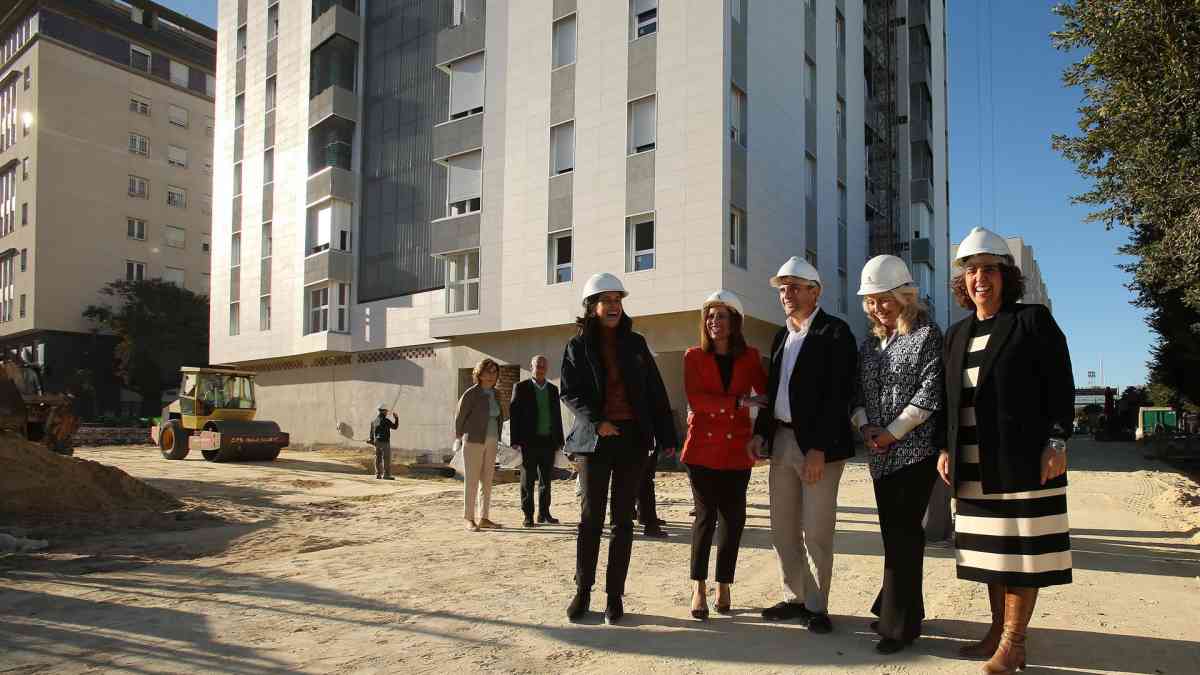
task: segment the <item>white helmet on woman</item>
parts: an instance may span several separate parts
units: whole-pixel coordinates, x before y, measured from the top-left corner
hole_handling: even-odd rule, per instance
[[[974,227],[963,240],[958,248],[955,260],[955,266],[962,267],[966,259],[975,255],[988,254],[1005,258],[1007,263],[1012,264],[1012,255],[1004,238],[993,232],[981,227]]]
[[[794,277],[803,279],[814,282],[820,286],[821,282],[819,272],[812,264],[798,257],[794,256],[786,261],[779,269],[776,275],[770,279],[770,284],[777,288],[783,284],[782,278],[786,277]]]
[[[609,273],[603,272],[595,274],[588,279],[583,288],[581,300],[586,303],[589,298],[600,293],[611,292],[619,292],[623,298],[629,295],[619,278]]]
[[[883,254],[873,257],[864,266],[862,271],[860,288],[857,294],[861,296],[882,293],[913,283],[913,278],[907,266],[903,260],[896,256]]]
[[[735,312],[740,315],[744,314],[741,302],[739,298],[736,294],[729,290],[721,289],[709,296],[702,305],[702,312],[706,311],[710,306],[722,305]]]

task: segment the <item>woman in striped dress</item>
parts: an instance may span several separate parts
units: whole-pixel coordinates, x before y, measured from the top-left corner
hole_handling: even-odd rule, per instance
[[[1072,426],[1074,385],[1066,339],[1044,305],[1020,305],[1025,283],[1002,237],[976,227],[961,244],[955,264],[962,270],[951,283],[957,302],[974,313],[950,328],[946,338],[947,448],[940,456],[937,468],[956,496],[955,541],[958,577],[987,584],[992,616],[991,626],[981,641],[959,650],[963,655],[989,659],[983,673],[1013,673],[1026,663],[1025,634],[1040,588],[1072,581],[1066,490],[1066,442]]]

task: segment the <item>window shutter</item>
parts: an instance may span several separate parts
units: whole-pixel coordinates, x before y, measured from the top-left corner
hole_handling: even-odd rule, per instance
[[[448,161],[449,167],[448,202],[452,203],[468,199],[479,198],[481,193],[481,152],[474,152],[452,157]]]
[[[483,54],[479,53],[455,62],[450,65],[451,73],[451,102],[450,115],[454,116],[483,106],[484,83]]]

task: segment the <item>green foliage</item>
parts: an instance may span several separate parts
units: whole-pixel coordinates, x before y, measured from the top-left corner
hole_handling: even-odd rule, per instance
[[[1152,310],[1148,323],[1160,336],[1150,365],[1153,379],[1173,387],[1183,397],[1200,403],[1200,383],[1186,384],[1183,375],[1200,365],[1200,0],[1080,0],[1055,6],[1054,12],[1063,18],[1063,29],[1051,35],[1053,45],[1060,50],[1081,52],[1081,59],[1065,70],[1063,83],[1083,90],[1077,136],[1055,135],[1051,145],[1075,165],[1078,172],[1093,181],[1091,189],[1074,197],[1073,202],[1097,207],[1088,218],[1109,228],[1120,226],[1130,229],[1130,242],[1119,249],[1135,261],[1122,267],[1133,276],[1129,287],[1138,294],[1134,304]]]
[[[116,306],[90,305],[82,315],[118,338],[116,351],[117,373],[130,388],[143,397],[141,415],[159,413],[162,390],[179,381],[179,367],[184,365],[203,366],[208,364],[208,299],[171,283],[158,280],[141,281],[114,281],[100,290],[102,294],[114,299]]]

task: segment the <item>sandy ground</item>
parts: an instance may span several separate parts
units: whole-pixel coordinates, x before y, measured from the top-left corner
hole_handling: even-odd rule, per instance
[[[954,648],[985,630],[986,598],[983,586],[955,579],[951,550],[931,547],[926,551],[926,635],[907,651],[889,658],[875,654],[867,616],[882,571],[881,547],[869,477],[861,461],[849,466],[842,481],[831,610],[836,632],[822,637],[796,626],[762,623],[756,609],[780,599],[767,515],[766,469],[756,469],[751,486],[749,522],[733,593],[735,615],[698,624],[687,615],[690,493],[682,473],[659,477],[660,513],[670,521],[668,540],[635,540],[624,626],[603,626],[598,614],[582,626],[567,623],[564,610],[571,596],[577,511],[571,481],[555,484],[556,513],[564,524],[521,529],[517,485],[496,486],[493,518],[508,526],[503,531],[468,533],[461,526],[461,483],[442,479],[377,481],[349,463],[314,453],[285,453],[273,464],[216,465],[198,459],[165,462],[152,447],[80,449],[79,456],[112,464],[223,520],[197,519],[176,530],[146,529],[57,537],[49,529],[50,551],[0,559],[0,672],[430,672],[738,672],[973,673],[980,664],[955,658]],[[1200,674],[1200,487],[1163,466],[1144,459],[1134,445],[1072,443],[1071,507],[1076,583],[1044,592],[1034,615],[1029,672]]]

